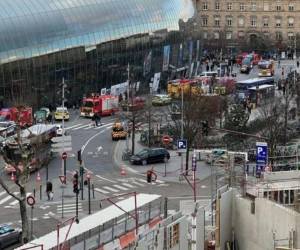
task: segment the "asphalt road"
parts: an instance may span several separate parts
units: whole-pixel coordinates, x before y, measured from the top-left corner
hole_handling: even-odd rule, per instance
[[[101,200],[113,196],[135,191],[140,192],[159,194],[165,197],[169,197],[169,209],[174,210],[179,208],[179,200],[188,199],[192,199],[192,189],[187,183],[167,182],[160,180],[154,184],[147,184],[145,178],[129,172],[126,176],[120,176],[120,167],[113,164],[113,156],[116,142],[112,142],[110,133],[112,124],[116,118],[111,116],[102,118],[103,125],[96,128],[91,125],[91,120],[79,117],[79,111],[72,111],[71,118],[65,125],[68,134],[72,136],[72,152],[68,152],[67,167],[67,171],[68,183],[66,188],[62,188],[58,177],[62,172],[62,163],[60,155],[56,155],[50,163],[48,167],[48,179],[53,182],[54,188],[54,200],[49,202],[45,196],[45,187],[47,172],[45,168],[40,170],[42,190],[40,195],[40,185],[36,181],[36,173],[32,174],[27,187],[28,194],[33,194],[36,189],[36,204],[33,211],[33,235],[37,237],[54,230],[59,222],[75,215],[75,196],[72,190],[72,176],[74,171],[78,170],[77,151],[81,148],[83,157],[84,167],[92,173],[92,183],[94,188],[91,197],[91,213],[100,209],[100,202],[102,207],[109,205],[107,202]],[[5,223],[20,227],[21,223],[20,218],[18,204],[13,198],[9,196],[0,187],[0,224]],[[197,188],[197,199],[209,199],[211,182],[208,178],[198,183]],[[84,186],[84,199],[79,202],[79,214],[80,218],[88,214],[87,186]],[[237,79],[239,80],[257,77],[259,72],[256,65],[249,75],[243,74],[239,74],[237,67],[233,70],[238,73]],[[289,72],[290,67],[293,65],[293,61],[282,61],[280,66],[285,68],[285,72]],[[10,180],[10,176],[2,176],[15,193],[19,191]],[[278,79],[281,77],[281,68],[276,67],[275,78]],[[62,219],[62,192],[64,192],[64,214]],[[224,181],[222,175],[218,181],[221,186]],[[125,198],[119,196],[116,200]],[[30,217],[30,207],[28,213]]]

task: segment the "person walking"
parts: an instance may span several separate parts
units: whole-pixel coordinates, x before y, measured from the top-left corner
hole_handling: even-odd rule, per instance
[[[48,181],[46,184],[46,190],[48,201],[53,200],[53,187],[52,182]]]

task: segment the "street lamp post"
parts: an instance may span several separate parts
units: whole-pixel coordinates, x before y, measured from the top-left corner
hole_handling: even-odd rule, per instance
[[[129,130],[129,123],[128,119],[129,111],[129,91],[130,75],[130,66],[128,62],[127,71],[127,90],[126,88],[127,94],[127,118],[126,125],[127,129],[126,142],[126,153],[128,153],[129,149],[129,142],[128,138],[129,132],[128,134]]]

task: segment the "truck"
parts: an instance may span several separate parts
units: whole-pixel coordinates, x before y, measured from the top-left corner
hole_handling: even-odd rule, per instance
[[[123,126],[121,122],[117,121],[116,121],[112,127],[112,133],[111,131],[112,139],[113,141],[122,139],[126,139],[127,135],[127,131],[125,131]]]
[[[1,153],[5,155],[10,161],[5,163],[5,170],[7,174],[10,174],[17,171],[23,172],[24,168],[22,162],[23,162],[22,158],[25,151],[30,159],[29,166],[29,172],[33,172],[48,164],[51,158],[51,139],[56,136],[56,125],[41,124],[37,124],[30,127],[25,130],[22,130],[20,135],[21,141],[19,144],[16,136],[12,136],[7,139],[4,143]],[[20,149],[20,144],[24,150],[23,153]]]
[[[113,115],[114,113],[118,111],[118,97],[110,95],[91,94],[89,97],[84,97],[80,109],[80,116],[92,118],[96,113],[101,116]]]
[[[9,108],[5,108],[1,109],[0,114],[0,122],[8,122],[12,121],[16,123],[18,125],[23,128],[32,126],[33,122],[32,108],[30,107],[24,107],[20,108],[13,107]]]

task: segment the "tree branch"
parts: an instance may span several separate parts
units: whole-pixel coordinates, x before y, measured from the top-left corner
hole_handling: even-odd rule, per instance
[[[21,201],[23,200],[10,191],[8,187],[4,182],[2,178],[0,178],[0,184],[2,187],[7,193],[8,194],[14,198],[19,201]]]

